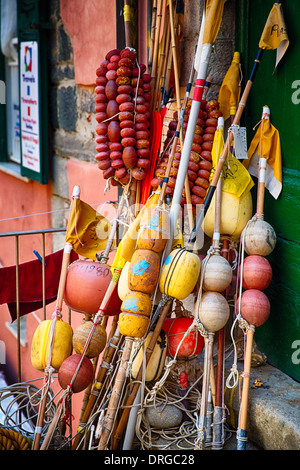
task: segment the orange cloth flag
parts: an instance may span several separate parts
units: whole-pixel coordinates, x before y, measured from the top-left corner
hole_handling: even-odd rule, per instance
[[[247,168],[250,174],[256,177],[259,177],[259,162],[260,158],[266,159],[266,165],[265,186],[273,197],[277,199],[282,189],[282,169],[281,148],[279,132],[272,124],[269,117],[264,117],[261,122],[252,141],[248,150],[248,159],[243,161],[243,165]]]
[[[79,255],[95,260],[98,252],[105,249],[111,229],[111,224],[106,218],[96,212],[91,206],[77,198],[75,198],[71,207],[66,236],[66,243],[70,243],[74,251]]]
[[[283,16],[281,5],[280,3],[274,3],[274,4],[266,22],[261,38],[260,37],[259,47],[264,50],[277,49],[276,62],[275,69],[282,58],[286,51],[289,45],[289,41],[285,23]]]
[[[240,95],[241,86],[240,83],[240,52],[235,52],[233,57],[232,62],[225,76],[220,89],[218,99],[220,107],[220,111],[222,112],[225,122],[230,116],[234,116],[236,112]]]

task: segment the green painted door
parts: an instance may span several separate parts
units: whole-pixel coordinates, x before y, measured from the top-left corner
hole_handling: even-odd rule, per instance
[[[282,151],[283,189],[277,201],[266,191],[265,196],[264,217],[273,227],[277,235],[277,244],[272,254],[267,257],[273,268],[273,278],[270,286],[266,291],[271,304],[271,312],[268,321],[262,326],[257,328],[255,334],[256,341],[261,350],[266,354],[270,363],[295,379],[300,381],[300,31],[299,27],[300,2],[288,0],[282,3],[282,7],[290,43],[289,48],[274,73],[276,51],[264,51],[249,97],[241,123],[247,127],[248,147],[255,133],[252,128],[260,121],[263,105],[269,105],[271,112],[271,121],[280,133]],[[273,5],[272,1],[242,0],[236,2],[236,50],[240,51],[244,79],[243,87],[248,79],[258,48],[259,40],[269,13]],[[254,207],[256,195],[253,191]]]

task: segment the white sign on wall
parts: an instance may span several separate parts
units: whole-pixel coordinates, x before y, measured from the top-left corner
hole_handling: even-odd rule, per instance
[[[38,63],[38,43],[35,41],[28,41],[20,43],[20,92],[21,114],[20,112],[21,134],[22,166],[36,172],[40,172],[40,145],[39,122],[39,116]]]

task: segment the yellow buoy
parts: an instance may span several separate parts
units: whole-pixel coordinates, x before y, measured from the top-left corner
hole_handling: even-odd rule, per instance
[[[74,331],[72,343],[74,349],[77,354],[82,354],[86,344],[87,340],[89,340],[85,354],[89,358],[97,357],[103,350],[106,344],[107,338],[106,330],[102,325],[98,324],[94,325],[94,322],[89,320],[84,320]],[[93,331],[91,335],[91,333],[93,327]]]
[[[159,282],[159,286],[161,293],[165,294],[180,300],[185,299],[193,290],[197,282],[201,268],[201,263],[199,257],[195,253],[189,252],[181,248],[179,248],[172,251],[166,258],[162,267]]]
[[[152,302],[149,294],[146,294],[142,292],[131,292],[127,293],[122,303],[121,308],[122,312],[136,313],[141,315],[150,316],[152,308]]]
[[[142,338],[145,334],[147,330],[149,323],[149,317],[142,315],[133,313],[121,312],[119,316],[118,324],[119,326],[119,330],[122,335],[131,337]]]
[[[163,330],[157,340],[150,358],[146,367],[145,380],[149,382],[149,381],[156,380],[161,376],[163,369],[166,356],[167,348],[167,338]],[[131,374],[133,379],[136,379],[141,366],[143,363],[144,355],[146,353],[148,346],[154,332],[150,332],[147,336],[145,342],[137,352],[138,347],[137,345],[133,348],[131,356],[132,360]]]
[[[211,256],[203,260],[202,264],[204,272],[203,273],[203,289],[206,291],[213,291],[222,292],[228,287],[232,280],[232,269],[229,262],[223,257],[218,254],[214,254]]]
[[[220,226],[220,233],[231,237],[234,239],[238,239],[247,223],[252,216],[253,206],[251,193],[249,192],[245,195],[239,198],[233,194],[222,191],[221,200],[221,207],[220,211],[221,215]],[[215,203],[215,194],[205,216],[203,228],[205,233],[208,237],[212,238],[214,231]]]
[[[224,327],[229,319],[230,311],[228,302],[222,294],[218,292],[203,292],[197,311],[195,313],[199,321],[203,324],[207,331],[212,332],[218,331]]]
[[[73,331],[71,326],[62,320],[44,320],[37,327],[33,336],[31,347],[31,361],[34,368],[43,371],[48,366],[49,362],[55,371],[57,371],[62,363],[72,352],[72,341]],[[50,349],[51,343],[53,344],[52,349],[52,354]]]

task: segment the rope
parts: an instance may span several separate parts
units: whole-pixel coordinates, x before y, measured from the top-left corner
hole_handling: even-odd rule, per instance
[[[0,427],[0,450],[30,450],[32,445],[32,441],[28,438],[22,435],[21,433]]]

